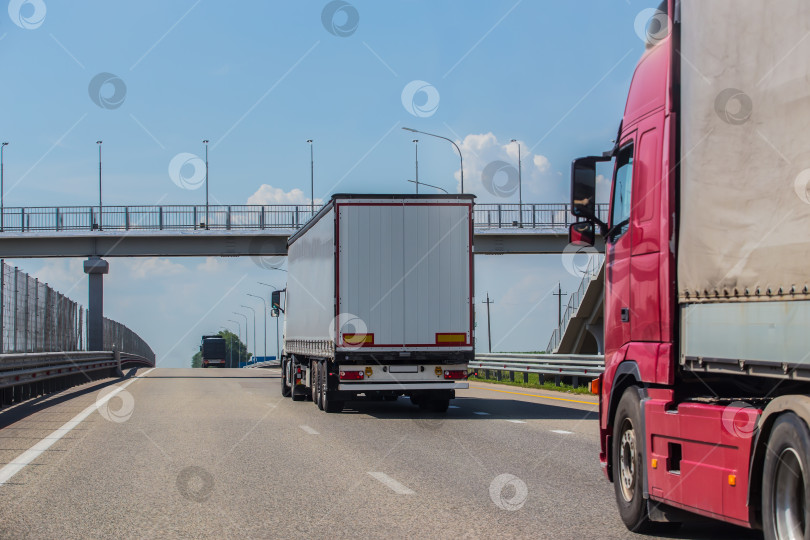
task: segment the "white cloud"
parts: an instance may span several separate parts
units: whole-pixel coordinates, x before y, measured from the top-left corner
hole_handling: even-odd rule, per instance
[[[182,265],[173,262],[168,259],[162,258],[153,257],[144,259],[133,259],[129,268],[132,279],[154,279],[158,277],[163,277],[176,275],[185,272],[186,268]]]
[[[204,262],[201,263],[196,266],[196,269],[201,272],[212,273],[218,273],[223,271],[227,268],[227,264],[220,259],[213,257],[207,257]]]
[[[550,161],[545,156],[537,154],[533,158],[533,162],[538,171],[542,173],[547,172],[550,168]]]
[[[500,141],[492,132],[483,134],[469,134],[459,143],[464,159],[465,192],[477,194],[479,202],[518,202],[518,144],[507,141]],[[522,177],[522,189],[524,202],[559,202],[563,200],[562,195],[568,189],[552,171],[551,163],[546,156],[529,152],[530,146],[523,141],[518,141],[521,147]],[[460,190],[460,171],[456,171],[455,176]]]
[[[254,205],[271,205],[275,204],[290,205],[303,205],[310,204],[311,199],[306,197],[304,193],[301,189],[295,188],[286,193],[283,189],[266,184],[262,184],[256,192],[248,198],[247,204]],[[315,198],[315,204],[322,205],[322,199]]]

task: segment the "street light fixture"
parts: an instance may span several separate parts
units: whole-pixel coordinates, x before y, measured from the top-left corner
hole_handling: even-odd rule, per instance
[[[207,231],[209,228],[209,175],[208,152],[208,146],[209,140],[207,139],[202,141],[205,146],[205,190],[206,200],[205,227]]]
[[[408,131],[416,133],[420,133],[426,135],[438,138],[445,140],[449,142],[454,146],[457,151],[459,155],[460,161],[460,170],[461,192],[463,195],[464,191],[463,161],[463,157],[460,149],[456,143],[452,140],[446,137],[439,135],[418,130],[406,127],[402,127],[402,129]]]
[[[239,305],[242,307],[251,310],[253,316],[254,344],[254,348],[253,353],[255,357],[256,355],[257,350],[256,347],[256,315],[255,310],[253,307],[245,305]]]
[[[264,305],[264,356],[266,359],[267,353],[266,355],[267,335],[267,304],[264,298],[260,296],[249,293],[246,293],[248,296],[260,299]]]
[[[0,232],[4,231],[4,194],[3,171],[3,149],[10,144],[7,142],[2,142],[0,145]]]
[[[518,147],[518,161],[519,169],[518,167],[519,177],[519,227],[522,228],[523,227],[522,204],[522,172],[521,151],[521,147],[520,142],[513,138],[511,141],[513,143],[517,143]]]
[[[442,191],[445,193],[449,193],[445,189],[438,186],[433,185],[422,182],[415,181],[410,179],[406,180],[412,183],[416,183],[417,185],[421,185],[437,189]]]
[[[103,210],[102,199],[102,145],[103,141],[99,140],[95,142],[98,146],[99,162],[99,222],[98,227],[100,231],[103,230],[102,217]]]

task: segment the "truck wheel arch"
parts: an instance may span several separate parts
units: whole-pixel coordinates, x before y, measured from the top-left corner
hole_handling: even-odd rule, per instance
[[[647,397],[646,387],[641,381],[640,371],[636,362],[632,360],[625,360],[619,364],[614,374],[608,404],[608,429],[612,427],[613,422],[619,402],[626,389],[632,386],[638,386],[641,393],[642,400]],[[612,459],[612,444],[606,444],[607,458],[607,474],[610,481],[613,482]],[[609,438],[612,439],[612,432]]]
[[[750,462],[749,479],[749,487],[747,504],[750,512],[749,520],[755,528],[761,529],[762,525],[761,508],[762,484],[762,471],[767,449],[767,445],[774,423],[782,413],[793,412],[810,427],[810,396],[802,395],[785,395],[773,399],[764,409],[759,421],[753,446],[753,454]]]

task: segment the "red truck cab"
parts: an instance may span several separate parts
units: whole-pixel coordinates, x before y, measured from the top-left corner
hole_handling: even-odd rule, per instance
[[[691,512],[746,527],[764,528],[768,538],[807,538],[810,533],[806,476],[801,475],[782,506],[771,482],[766,462],[768,435],[781,406],[767,406],[769,396],[750,391],[751,402],[734,402],[735,392],[744,387],[730,385],[724,394],[722,380],[711,388],[698,375],[679,366],[680,328],[677,275],[680,166],[691,150],[681,147],[680,114],[680,71],[685,60],[680,56],[680,1],[667,0],[659,6],[653,35],[648,34],[647,46],[633,76],[615,147],[603,155],[575,159],[572,165],[572,211],[581,221],[571,226],[569,240],[578,245],[593,245],[598,228],[605,239],[604,337],[605,343],[605,370],[598,380],[600,461],[607,478],[613,482],[620,515],[629,529],[639,532],[652,530],[658,522],[684,521]],[[613,161],[609,219],[605,224],[595,214],[596,164]],[[807,397],[782,396],[795,402]],[[798,537],[783,532],[792,526]]]

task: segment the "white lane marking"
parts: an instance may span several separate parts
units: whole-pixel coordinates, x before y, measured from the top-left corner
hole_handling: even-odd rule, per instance
[[[405,495],[412,495],[416,493],[406,486],[382,472],[368,472],[368,474],[379,481],[398,494]]]
[[[560,434],[573,434],[573,432],[564,430],[555,430],[557,429],[549,431]]]
[[[15,459],[0,469],[0,485],[4,484],[58,441],[66,435],[100,407],[105,404],[113,397],[140,378],[144,377],[155,368],[151,368],[142,374],[137,376],[122,384],[88,407],[46,437],[38,442],[28,450],[24,452]]]
[[[489,415],[489,413],[485,412],[474,412],[474,414],[479,415]]]
[[[526,422],[521,420],[509,419],[506,420],[509,422],[519,424],[525,424]]]
[[[456,409],[460,408],[459,406],[451,405],[447,408],[452,409]]]
[[[300,425],[299,428],[311,435],[317,435],[320,433],[308,425]]]

